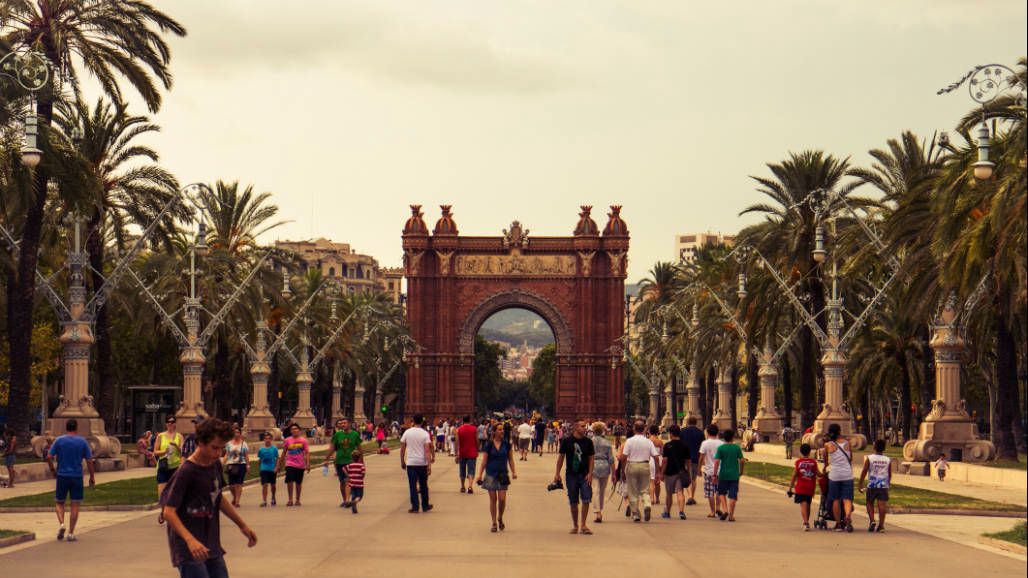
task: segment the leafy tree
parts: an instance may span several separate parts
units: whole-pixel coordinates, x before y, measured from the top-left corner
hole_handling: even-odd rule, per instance
[[[502,378],[498,360],[506,358],[507,351],[501,344],[488,341],[476,334],[475,343],[475,363],[474,367],[475,389],[477,400],[477,404],[481,410],[493,407],[499,401]]]
[[[556,352],[556,346],[553,342],[544,346],[533,361],[531,374],[529,380],[529,392],[537,408],[554,408],[556,392],[555,388],[556,366],[557,359]]]

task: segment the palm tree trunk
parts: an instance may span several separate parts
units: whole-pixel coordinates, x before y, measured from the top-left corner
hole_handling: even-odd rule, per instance
[[[705,383],[705,416],[709,424],[714,413],[714,404],[716,397],[715,387],[716,371],[714,367],[708,368]]]
[[[912,439],[912,422],[911,418],[913,413],[912,408],[913,407],[910,374],[901,368],[900,374],[901,388],[901,404],[899,417],[900,425],[900,431],[902,431],[904,437],[904,441]],[[900,351],[894,355],[898,366],[902,368],[906,368],[906,360],[904,352]]]
[[[993,438],[997,451],[997,457],[1003,459],[1017,459],[1017,441],[1014,430],[1020,425],[1016,423],[1020,418],[1020,404],[1016,370],[1016,345],[1012,334],[1006,324],[1006,318],[1000,311],[999,303],[994,302],[996,349],[996,362],[995,371],[998,393],[998,399],[995,423],[992,424]]]
[[[802,337],[801,342],[799,405],[800,403],[801,429],[813,425],[815,414],[815,404],[816,392],[815,388],[816,378],[816,369],[813,358],[815,354],[814,339],[813,333],[807,326],[801,332]]]
[[[788,355],[782,355],[782,362],[781,380],[783,391],[783,408],[785,415],[785,425],[790,427],[792,426],[793,408],[792,379],[792,370]]]
[[[218,348],[214,359],[213,378],[214,390],[213,394],[216,416],[222,419],[229,419],[231,414],[232,396],[231,378],[229,364],[229,347],[224,328],[218,330]]]
[[[729,414],[731,418],[733,427],[735,427],[739,424],[738,413],[738,407],[737,400],[739,376],[739,367],[733,362],[730,374],[730,403]]]
[[[934,362],[934,355],[931,348],[928,344],[930,339],[930,332],[927,324],[922,324],[918,327],[917,334],[921,351],[921,362],[923,365],[923,373],[924,377],[920,381],[920,391],[919,417],[922,421],[931,412],[931,405],[934,398],[935,385]]]
[[[31,344],[36,283],[35,271],[37,266],[49,175],[44,162],[35,168],[20,244],[16,276],[13,284],[7,285],[10,290],[8,297],[9,393],[7,413],[8,425],[16,432],[19,447],[27,447],[30,441],[29,428],[32,411],[29,405],[31,387]],[[39,119],[39,148],[48,151],[49,129],[52,123],[53,111],[53,85],[48,85],[37,94],[36,109]],[[60,60],[51,47],[44,47],[46,55],[55,68],[59,70]]]

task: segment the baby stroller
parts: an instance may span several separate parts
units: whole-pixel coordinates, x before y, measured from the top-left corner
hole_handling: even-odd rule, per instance
[[[815,529],[827,530],[829,522],[834,522],[834,517],[832,503],[828,498],[828,481],[827,476],[818,476],[818,485],[821,497],[817,514],[813,525]]]

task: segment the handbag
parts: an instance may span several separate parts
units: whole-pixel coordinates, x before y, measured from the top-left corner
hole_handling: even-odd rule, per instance
[[[505,486],[510,485],[510,478],[508,472],[504,471],[500,471],[496,477],[498,484]]]

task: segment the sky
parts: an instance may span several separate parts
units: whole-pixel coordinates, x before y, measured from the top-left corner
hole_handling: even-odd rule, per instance
[[[908,128],[922,135],[950,128],[973,104],[965,90],[939,97],[935,93],[977,64],[999,62],[1014,66],[1028,44],[1025,0],[789,0],[716,2],[688,0],[466,0],[462,1],[234,0],[158,0],[154,3],[188,28],[187,38],[171,40],[174,85],[155,119],[164,129],[148,140],[180,182],[236,180],[272,194],[286,223],[261,240],[327,237],[376,257],[383,266],[399,266],[402,255],[400,233],[411,204],[422,204],[430,228],[448,203],[462,235],[498,235],[516,218],[536,236],[571,235],[580,205],[589,204],[601,228],[610,204],[620,204],[631,233],[629,283],[643,278],[656,261],[674,259],[675,234],[708,231],[735,232],[756,218],[737,214],[760,199],[750,175],[767,175],[765,163],[781,161],[791,151],[819,148],[862,165],[870,161],[866,153]]]

